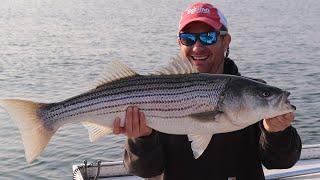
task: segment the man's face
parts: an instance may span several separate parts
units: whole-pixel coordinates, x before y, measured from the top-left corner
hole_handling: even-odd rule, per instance
[[[215,44],[206,46],[201,44],[199,40],[192,46],[184,46],[179,40],[179,44],[181,49],[181,54],[186,57],[189,61],[195,65],[199,72],[206,73],[219,74],[223,73],[224,63],[224,53],[227,49],[231,40],[230,34],[223,37],[219,36],[218,40]],[[212,27],[202,22],[197,22],[197,21],[189,24],[180,32],[197,33],[213,31],[215,30]]]

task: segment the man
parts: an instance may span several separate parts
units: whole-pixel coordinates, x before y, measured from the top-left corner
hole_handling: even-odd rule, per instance
[[[125,127],[120,127],[120,118],[116,119],[114,125],[114,134],[125,134],[128,138],[125,148],[124,163],[131,173],[143,177],[151,177],[164,173],[163,179],[226,179],[230,178],[236,179],[255,180],[264,179],[261,163],[268,168],[288,168],[294,165],[300,157],[301,147],[301,140],[295,129],[290,125],[294,119],[294,114],[290,113],[269,119],[265,119],[244,129],[232,132],[213,135],[212,139],[204,153],[198,159],[194,159],[190,143],[186,135],[174,135],[166,134],[153,130],[146,126],[146,121],[143,112],[140,112],[137,107],[129,107],[126,112],[125,123]],[[227,23],[226,19],[218,9],[209,4],[203,3],[194,3],[187,8],[182,14],[179,26],[179,44],[181,51],[181,56],[189,60],[199,71],[203,73],[240,75],[237,67],[232,60],[227,57],[229,45],[231,41],[231,37],[227,30]]]

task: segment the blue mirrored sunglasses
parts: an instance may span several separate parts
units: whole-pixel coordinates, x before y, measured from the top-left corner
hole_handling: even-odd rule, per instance
[[[179,38],[181,43],[186,46],[191,46],[195,44],[198,39],[200,41],[202,45],[211,45],[217,42],[218,38],[218,35],[220,35],[222,36],[227,34],[227,31],[220,31],[218,32],[213,31],[209,32],[193,33],[182,32],[184,33],[179,33]]]

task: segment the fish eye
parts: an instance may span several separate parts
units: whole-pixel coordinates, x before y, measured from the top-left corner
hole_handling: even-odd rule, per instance
[[[265,91],[261,93],[260,96],[264,98],[272,96],[271,95],[271,93],[267,91]]]

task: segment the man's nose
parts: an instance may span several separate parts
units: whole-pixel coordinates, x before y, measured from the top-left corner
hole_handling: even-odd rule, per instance
[[[200,41],[198,38],[197,40],[193,46],[193,51],[196,52],[200,52],[204,50],[204,46]]]

